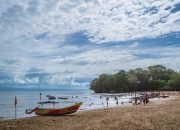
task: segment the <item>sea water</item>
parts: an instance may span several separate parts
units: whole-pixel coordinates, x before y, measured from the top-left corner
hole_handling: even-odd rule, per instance
[[[46,101],[50,100],[45,96],[50,95],[57,97],[56,98],[55,102],[60,102],[54,106],[52,105],[54,104],[47,104],[42,107],[53,108],[53,107],[57,108],[61,108],[69,106],[75,104],[73,103],[83,102],[83,103],[80,108],[79,111],[88,110],[94,109],[105,108],[107,107],[107,103],[106,98],[109,97],[108,103],[108,107],[113,107],[117,106],[116,101],[112,95],[108,97],[108,94],[96,94],[92,91],[88,89],[61,89],[63,90],[43,91],[0,91],[0,119],[11,119],[15,118],[15,95],[17,100],[16,111],[16,118],[22,118],[26,117],[35,116],[35,114],[25,114],[25,110],[28,109],[32,109],[38,106],[37,102],[42,101]],[[118,106],[119,106],[123,105],[120,103],[125,102],[123,103],[128,103],[131,97],[132,96],[120,96],[122,97],[117,96],[118,100]],[[58,99],[58,97],[66,97],[69,99]],[[42,94],[41,99],[40,101],[40,93]]]

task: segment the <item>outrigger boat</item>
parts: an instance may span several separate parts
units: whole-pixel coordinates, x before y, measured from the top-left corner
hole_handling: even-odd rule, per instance
[[[71,106],[63,108],[41,108],[37,107],[33,109],[30,109],[26,110],[26,114],[30,114],[34,112],[35,112],[36,115],[47,116],[57,116],[69,114],[75,113],[79,108],[81,106],[82,102],[78,103],[77,103]],[[43,104],[43,102],[39,102],[42,104]],[[45,103],[49,103],[51,102],[47,102]],[[52,102],[55,103],[57,102]]]

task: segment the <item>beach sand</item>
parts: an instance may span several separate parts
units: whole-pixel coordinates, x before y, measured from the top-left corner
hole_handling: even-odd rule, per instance
[[[150,102],[147,106],[139,105],[135,106],[117,107],[104,109],[84,111],[82,112],[78,112],[72,115],[63,116],[55,117],[44,117],[40,116],[13,120],[0,121],[0,130],[180,130],[180,96],[178,93],[177,95],[166,99],[156,99],[150,100]]]

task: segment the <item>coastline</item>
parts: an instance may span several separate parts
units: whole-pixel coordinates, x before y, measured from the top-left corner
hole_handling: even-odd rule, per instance
[[[139,130],[147,129],[155,129],[164,130],[168,129],[177,130],[180,126],[180,109],[179,111],[180,105],[180,94],[176,94],[169,98],[161,99],[152,99],[147,106],[141,105],[124,106],[107,108],[92,110],[80,111],[74,114],[65,116],[55,117],[44,117],[40,116],[24,118],[7,120],[0,120],[0,129],[3,130],[9,129],[18,130],[25,130],[23,129],[32,130],[30,129],[39,130],[57,130],[55,129],[64,130],[76,130],[78,129],[89,130],[93,129],[98,130],[106,129],[105,130],[113,129],[111,130],[132,129],[130,130],[141,129]]]

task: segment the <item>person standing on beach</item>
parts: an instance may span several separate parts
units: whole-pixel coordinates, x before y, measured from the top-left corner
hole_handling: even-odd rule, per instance
[[[137,97],[135,97],[135,105],[137,105]]]
[[[146,103],[147,105],[149,101],[148,97],[148,94],[146,94]]]
[[[148,104],[149,100],[148,98],[148,94],[147,94],[143,97],[143,101],[144,105]]]
[[[144,97],[140,96],[140,105],[142,102],[143,98]]]
[[[116,104],[118,107],[118,100],[116,100]]]
[[[144,94],[143,97],[143,104],[146,105],[146,99]]]

